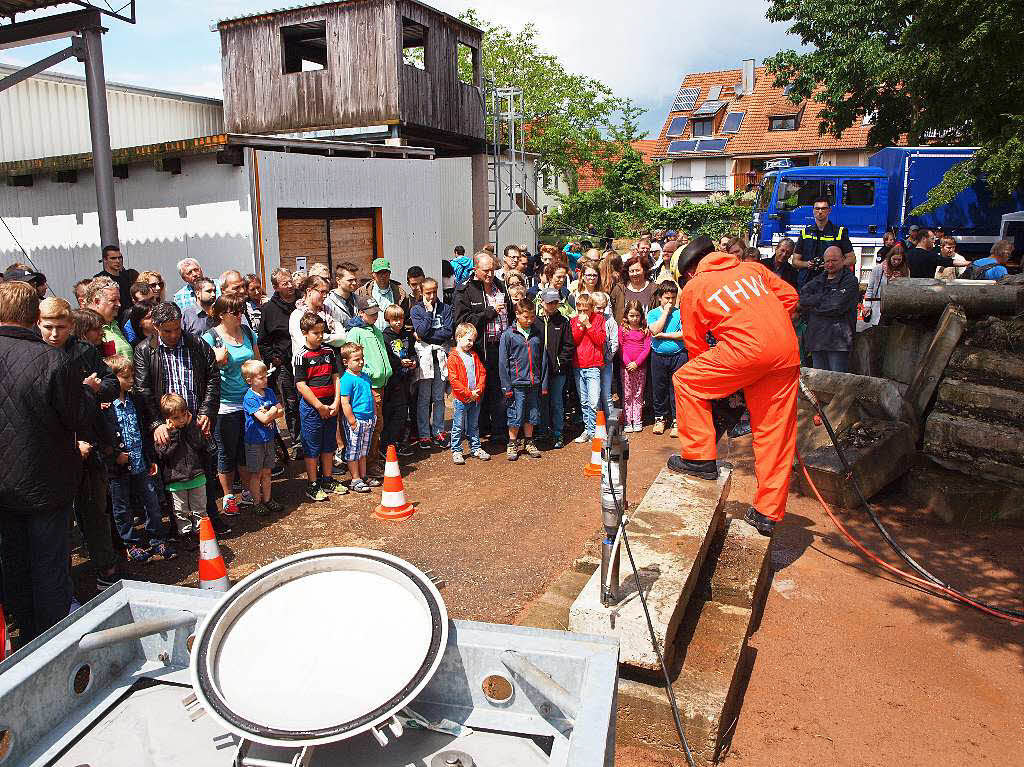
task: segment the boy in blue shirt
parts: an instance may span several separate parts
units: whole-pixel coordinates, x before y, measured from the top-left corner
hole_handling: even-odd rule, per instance
[[[268,369],[263,361],[252,359],[241,364],[241,373],[249,388],[243,397],[243,407],[245,414],[244,437],[246,464],[249,473],[249,489],[254,502],[253,513],[258,516],[263,516],[271,512],[279,513],[285,510],[283,506],[271,498],[272,471],[275,464],[275,436],[277,432],[276,419],[282,416],[284,412],[273,390],[268,387]]]
[[[370,377],[363,372],[364,356],[363,348],[357,343],[347,343],[339,349],[345,371],[340,382],[340,399],[343,418],[345,444],[344,455],[352,478],[349,488],[355,492],[368,493],[372,487],[380,484],[380,480],[366,478],[366,457],[369,452],[376,422],[373,392]]]
[[[522,300],[515,307],[516,321],[502,333],[499,343],[499,375],[502,389],[506,398],[509,442],[506,451],[506,460],[515,461],[520,451],[525,451],[530,458],[540,458],[542,454],[534,442],[533,435],[534,427],[540,424],[539,400],[542,394],[547,396],[548,369],[547,358],[543,350],[543,341],[538,330],[533,327],[536,314],[534,304],[527,300]],[[520,428],[524,436],[523,440],[519,439]]]
[[[106,358],[105,363],[116,375],[120,385],[120,392],[109,408],[101,411],[110,432],[115,435],[113,452],[108,456],[109,487],[114,521],[119,534],[126,547],[129,560],[144,563],[155,554],[166,560],[174,559],[177,555],[162,519],[162,511],[153,478],[158,471],[152,444],[143,436],[136,407],[131,392],[134,384],[132,363],[121,354]],[[134,495],[141,502],[149,545],[144,547],[139,533],[134,527],[134,514],[130,504]]]
[[[688,354],[684,344],[679,312],[675,305],[679,287],[673,280],[665,280],[659,284],[656,294],[660,305],[648,311],[647,320],[652,337],[650,362],[655,420],[653,434],[664,434],[667,421],[672,424],[670,436],[677,437],[675,401],[672,380],[673,373],[688,361]]]

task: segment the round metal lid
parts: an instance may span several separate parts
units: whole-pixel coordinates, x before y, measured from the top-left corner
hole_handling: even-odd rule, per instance
[[[311,551],[284,558],[246,577],[227,592],[205,620],[194,641],[190,668],[194,692],[212,716],[241,737],[270,745],[294,747],[342,740],[382,722],[409,703],[431,679],[440,663],[447,642],[448,620],[445,605],[436,588],[422,572],[399,558],[377,551],[354,548],[336,548]]]

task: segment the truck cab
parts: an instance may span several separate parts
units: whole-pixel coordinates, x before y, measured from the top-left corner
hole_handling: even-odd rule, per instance
[[[766,174],[758,191],[751,222],[751,241],[766,255],[771,254],[779,241],[786,236],[796,240],[803,228],[814,224],[812,208],[814,200],[820,197],[828,198],[833,208],[829,219],[837,225],[845,227],[858,258],[858,276],[865,283],[875,263],[874,255],[881,245],[888,211],[889,183],[886,171],[878,167],[840,166],[811,166],[779,169]]]

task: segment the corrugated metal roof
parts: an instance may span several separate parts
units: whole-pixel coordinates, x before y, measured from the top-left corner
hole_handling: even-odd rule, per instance
[[[269,9],[261,12],[249,13],[217,20],[211,25],[211,31],[217,31],[218,26],[222,24],[261,18],[271,16],[275,14],[314,8],[321,6],[341,5],[353,0],[321,0],[317,2],[311,2]],[[466,27],[480,31],[477,27],[419,0],[408,0],[413,3],[440,14],[453,21]]]
[[[87,98],[83,78],[67,75],[41,75],[24,81],[0,94],[0,162],[76,154],[91,151]],[[112,148],[139,146],[224,133],[223,108],[219,100],[108,83],[107,94]],[[0,67],[0,76],[15,71],[9,67]]]
[[[62,5],[67,5],[67,2],[48,0],[0,0],[0,15],[5,16],[13,16],[17,13],[22,13],[34,10]]]

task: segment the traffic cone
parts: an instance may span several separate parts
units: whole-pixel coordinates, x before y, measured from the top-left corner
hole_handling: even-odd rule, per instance
[[[389,445],[387,452],[382,491],[381,503],[376,509],[373,515],[380,519],[391,520],[403,519],[412,515],[415,510],[414,506],[406,501],[403,482],[399,466],[397,453],[395,445]]]
[[[605,415],[602,409],[598,409],[595,432],[592,441],[591,458],[589,464],[584,467],[583,474],[588,477],[600,477],[602,474],[602,459],[601,454],[603,443],[607,437],[607,433]]]
[[[4,660],[11,652],[10,640],[7,633],[7,628],[6,619],[2,605],[0,605],[0,661]]]
[[[230,587],[230,582],[227,576],[226,565],[220,552],[210,518],[205,516],[200,519],[199,532],[199,580],[200,588],[221,591],[228,591]]]

